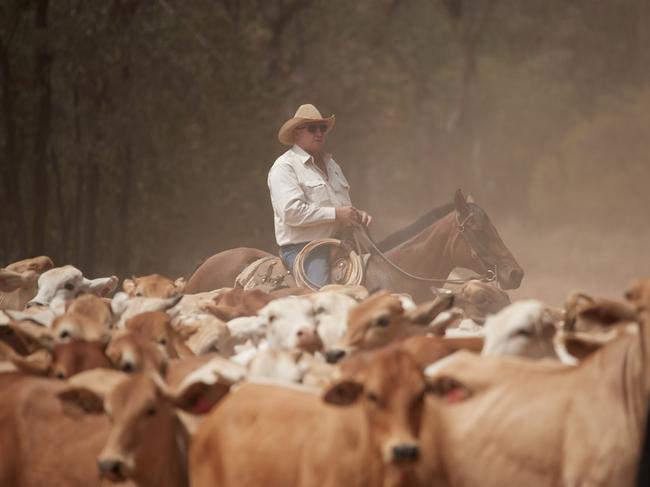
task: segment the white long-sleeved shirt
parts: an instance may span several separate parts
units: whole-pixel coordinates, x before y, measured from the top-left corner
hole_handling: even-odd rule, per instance
[[[274,219],[276,240],[279,246],[306,242],[321,238],[331,237],[337,231],[338,225],[335,221],[335,207],[352,205],[349,195],[349,185],[340,167],[329,155],[324,157],[327,171],[327,176],[316,166],[312,156],[295,144],[277,159],[269,171],[268,182],[274,214]]]

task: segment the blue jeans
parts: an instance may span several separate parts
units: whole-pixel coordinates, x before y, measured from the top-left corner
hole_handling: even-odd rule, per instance
[[[329,252],[327,246],[321,246],[311,251],[304,263],[305,271],[308,279],[314,284],[321,287],[329,283],[330,277]],[[292,273],[295,259],[298,253],[306,246],[308,242],[303,243],[293,244],[280,247],[280,256],[287,267]]]

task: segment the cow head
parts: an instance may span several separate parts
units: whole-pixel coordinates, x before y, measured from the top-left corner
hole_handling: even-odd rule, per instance
[[[324,391],[323,399],[326,403],[340,407],[359,405],[364,409],[372,439],[379,448],[385,463],[399,466],[413,464],[419,457],[419,435],[425,396],[429,390],[419,365],[412,356],[396,347],[388,347],[382,350],[366,355],[362,354],[349,360],[364,362],[343,368],[343,377]]]
[[[477,323],[484,323],[487,316],[496,313],[511,303],[508,294],[504,291],[488,283],[477,280],[471,280],[461,286],[455,293],[456,299],[454,305],[462,309],[465,316]]]
[[[126,373],[132,373],[142,371],[156,371],[163,374],[168,364],[168,357],[165,351],[161,347],[151,340],[137,333],[126,331],[121,331],[114,334],[106,350],[106,354],[109,360],[114,367]]]
[[[183,358],[190,357],[194,355],[190,349],[185,344],[181,336],[176,332],[171,323],[171,319],[168,314],[161,311],[153,311],[139,314],[129,319],[125,325],[126,329],[134,333],[138,334],[154,343],[166,354],[167,358]]]
[[[482,353],[483,355],[502,356],[521,356],[532,358],[557,357],[552,340],[556,331],[555,323],[541,302],[534,300],[522,300],[514,303],[488,318],[485,324],[485,342]]]
[[[123,290],[131,297],[152,297],[167,298],[178,295],[183,294],[186,282],[184,278],[179,278],[175,281],[163,276],[155,274],[139,277],[134,277],[131,279],[125,279],[123,283]]]
[[[312,352],[322,349],[322,343],[317,333],[315,313],[312,304],[308,299],[292,296],[272,301],[259,311],[258,315],[266,327],[269,346],[273,348],[298,349]]]
[[[367,350],[383,346],[396,339],[414,334],[425,334],[431,321],[440,313],[450,308],[453,303],[453,296],[440,297],[430,302],[424,303],[406,312],[399,297],[385,292],[378,292],[350,310],[348,316],[348,325],[347,330],[338,346],[326,352],[326,359],[332,364],[351,352]]]
[[[55,344],[52,350],[41,349],[26,356],[19,355],[2,343],[0,343],[0,356],[12,363],[16,369],[27,374],[48,376],[60,379],[66,379],[87,370],[111,367],[104,353],[105,343],[96,342],[73,341],[66,343]]]
[[[227,393],[231,385],[243,377],[240,373],[232,374],[233,366],[212,361],[185,378],[177,388],[171,389],[156,375],[141,373],[129,376],[113,371],[97,374],[95,370],[81,374],[69,381],[70,386],[58,394],[69,414],[106,413],[111,421],[111,429],[105,446],[98,458],[98,466],[101,477],[118,482],[130,479],[139,485],[157,485],[171,477],[177,486],[187,482],[186,462],[188,443],[188,436],[176,413],[176,407],[194,413],[206,413]],[[226,372],[219,373],[220,368]]]
[[[28,303],[28,306],[36,304],[49,305],[55,298],[59,300],[66,301],[84,293],[89,293],[101,296],[105,296],[114,290],[118,281],[117,277],[113,276],[106,278],[100,278],[91,280],[84,277],[80,270],[70,265],[51,269],[41,274],[38,280],[38,292],[34,299]]]

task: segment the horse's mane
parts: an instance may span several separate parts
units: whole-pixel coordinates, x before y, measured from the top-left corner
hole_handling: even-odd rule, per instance
[[[411,238],[416,235],[436,221],[450,213],[454,207],[454,203],[448,203],[448,204],[435,208],[420,217],[413,223],[389,235],[376,245],[383,252],[391,249]]]

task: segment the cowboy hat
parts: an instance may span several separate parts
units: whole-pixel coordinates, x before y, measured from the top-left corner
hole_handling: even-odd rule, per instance
[[[302,104],[295,113],[294,117],[288,120],[283,124],[278,133],[278,138],[281,143],[285,145],[294,145],[293,134],[293,130],[301,124],[312,122],[322,122],[327,125],[327,129],[326,133],[330,131],[333,127],[335,122],[335,116],[333,115],[324,119],[321,114],[313,104]]]

